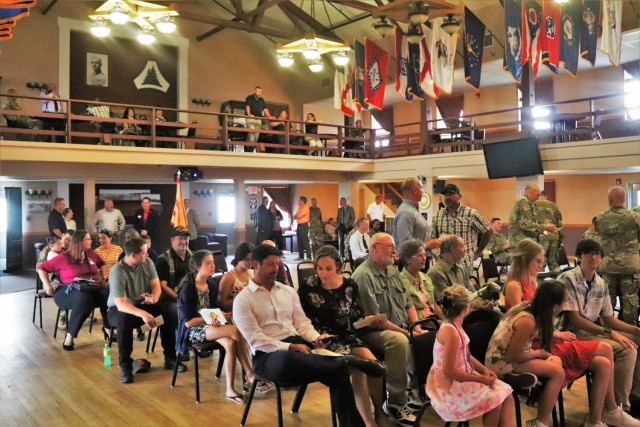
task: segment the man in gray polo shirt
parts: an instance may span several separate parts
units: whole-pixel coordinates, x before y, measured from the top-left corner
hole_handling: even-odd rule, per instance
[[[117,327],[117,338],[122,384],[133,383],[132,362],[131,354],[133,350],[133,330],[144,323],[151,328],[156,326],[155,317],[162,315],[165,323],[160,329],[161,339],[165,358],[164,369],[173,370],[176,364],[175,341],[176,326],[175,317],[170,313],[167,305],[158,303],[161,292],[160,284],[155,267],[147,255],[147,244],[141,238],[135,237],[126,242],[124,246],[125,257],[116,263],[112,268],[109,275],[110,293],[108,300],[108,318],[111,325]],[[180,363],[177,371],[182,372],[186,370],[186,366]]]

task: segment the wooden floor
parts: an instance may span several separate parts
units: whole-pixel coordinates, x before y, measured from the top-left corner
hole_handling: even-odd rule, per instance
[[[114,367],[104,369],[102,352],[103,342],[100,330],[100,319],[94,326],[92,335],[88,333],[88,327],[83,328],[76,342],[75,351],[66,353],[62,348],[62,332],[55,342],[52,337],[56,309],[53,300],[43,300],[44,318],[44,330],[32,324],[33,290],[0,295],[0,425],[5,426],[192,426],[238,426],[244,407],[224,399],[224,378],[215,380],[213,359],[205,359],[201,365],[201,404],[195,404],[193,362],[186,362],[190,370],[179,375],[176,388],[170,388],[171,372],[162,369],[163,358],[159,343],[155,354],[144,355],[144,343],[135,342],[133,358],[148,358],[153,365],[150,373],[136,375],[134,384],[120,385],[117,363],[117,345],[113,350]],[[298,414],[288,413],[295,391],[284,391],[284,426],[330,427],[328,390],[320,384],[314,384],[309,387]],[[587,412],[585,383],[581,380],[569,391],[564,392],[568,426],[579,426]],[[276,426],[275,393],[254,400],[247,426]],[[421,426],[440,426],[444,424],[429,410],[422,422]],[[533,418],[534,412],[531,408],[524,408],[524,419]],[[479,419],[470,424],[479,427]],[[239,377],[235,383],[240,387]]]

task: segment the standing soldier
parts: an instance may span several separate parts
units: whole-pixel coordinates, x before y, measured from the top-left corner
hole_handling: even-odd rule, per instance
[[[511,264],[512,255],[511,257],[510,247],[511,248],[506,236],[501,232],[502,226],[501,218],[495,217],[491,219],[491,225],[494,231],[486,248],[491,251],[494,257],[496,264],[501,265],[507,265]]]
[[[309,240],[313,256],[315,259],[315,254],[318,249],[324,244],[324,225],[322,219],[322,214],[320,208],[317,207],[317,198],[311,198],[311,205],[309,209],[310,213],[309,228]]]
[[[544,251],[544,264],[548,266],[550,272],[560,273],[560,269],[558,263],[558,249],[563,240],[562,225],[562,216],[556,204],[546,198],[546,193],[542,191],[539,199],[534,202],[534,209],[538,224],[552,224],[556,227],[556,231],[549,231],[545,230],[538,235],[538,240]]]
[[[524,197],[518,199],[512,209],[510,214],[509,223],[509,242],[511,247],[515,248],[518,242],[526,238],[530,238],[536,242],[539,236],[543,231],[554,232],[556,228],[555,225],[548,223],[538,223],[533,204],[540,197],[540,188],[538,184],[534,183],[530,183],[526,185],[524,192]]]
[[[603,258],[601,266],[602,276],[608,288],[613,308],[616,306],[616,296],[620,296],[622,309],[620,319],[629,324],[636,325],[638,318],[640,279],[640,256],[639,252],[640,230],[640,215],[625,208],[626,198],[625,189],[616,185],[608,190],[608,202],[610,207],[599,214],[593,220],[593,234],[603,247]]]

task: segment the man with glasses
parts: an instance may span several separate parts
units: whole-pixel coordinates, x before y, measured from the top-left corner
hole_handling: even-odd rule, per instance
[[[610,344],[614,353],[614,392],[617,404],[622,405],[623,409],[628,410],[636,417],[640,415],[640,361],[637,357],[637,348],[640,343],[640,328],[626,323],[615,317],[612,304],[605,281],[596,272],[602,262],[603,248],[595,239],[584,239],[577,243],[576,254],[580,265],[560,275],[558,279],[564,282],[567,290],[567,295],[562,307],[564,323],[563,327],[574,333],[578,339],[601,341]],[[612,425],[628,425],[614,422],[603,416],[603,422]]]
[[[408,336],[410,324],[418,320],[417,312],[405,287],[399,272],[393,266],[396,254],[396,248],[392,236],[381,231],[370,238],[369,256],[353,273],[352,278],[357,284],[362,308],[365,316],[383,314],[388,319],[369,326],[373,331],[359,336],[375,354],[384,354],[384,359],[387,370],[387,399],[383,405],[383,411],[401,425],[414,425],[416,411],[420,409],[421,404],[413,393],[407,393],[408,383],[407,377],[410,355]],[[423,331],[418,327],[414,329],[414,334],[419,334]]]

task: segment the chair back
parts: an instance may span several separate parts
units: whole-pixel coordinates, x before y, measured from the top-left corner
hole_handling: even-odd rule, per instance
[[[188,127],[187,136],[189,138],[194,138],[196,135],[196,128],[194,127],[190,127],[189,129]],[[191,122],[191,125],[196,125],[199,123],[197,122]]]
[[[216,272],[221,272],[223,273],[228,271],[228,268],[225,256],[224,255],[221,251],[215,251],[213,254],[215,266],[216,266],[215,271]]]
[[[463,328],[470,339],[469,346],[469,351],[471,355],[484,364],[485,357],[489,342],[499,322],[499,318],[490,318],[487,315],[487,319],[469,324],[463,324]]]
[[[564,245],[560,245],[560,246],[557,253],[558,257],[558,264],[563,271],[572,268],[568,259],[568,257]],[[564,269],[563,266],[567,266]]]
[[[303,284],[301,283],[306,283],[307,279],[315,274],[315,270],[313,262],[307,261],[298,264],[296,268],[297,269],[297,273],[298,285]]]
[[[422,400],[426,402],[427,398],[425,387],[427,377],[433,363],[433,349],[439,325],[438,319],[432,316],[413,324],[410,328],[410,332],[415,325],[420,325],[423,330],[428,330],[425,334],[414,336],[410,334],[409,342],[413,358],[414,372],[418,386],[418,392]]]
[[[481,263],[483,271],[483,275],[485,283],[491,281],[489,280],[496,277],[499,282],[500,274],[495,261],[495,260],[492,254],[489,257],[481,259]]]
[[[289,286],[293,287],[294,286],[289,266],[285,263],[283,263],[284,268],[286,276]]]

